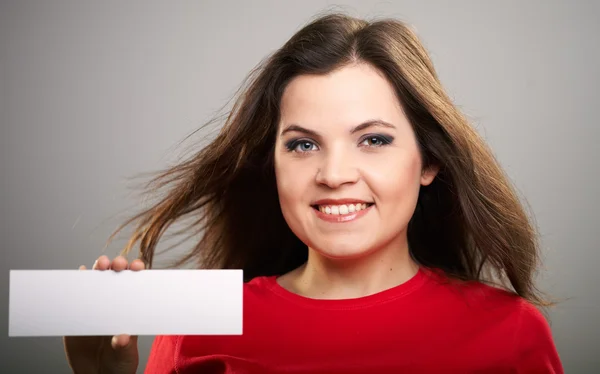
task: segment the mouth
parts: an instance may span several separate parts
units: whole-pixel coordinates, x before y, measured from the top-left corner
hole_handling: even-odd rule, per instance
[[[365,210],[369,208],[374,205],[374,203],[356,202],[358,203],[334,204],[318,204],[312,205],[312,208],[324,214],[329,215],[346,215],[351,214]]]
[[[315,212],[316,216],[321,220],[334,223],[341,223],[353,221],[366,215],[375,204],[371,202],[356,200],[344,199],[346,200],[321,200],[312,205],[311,206]]]

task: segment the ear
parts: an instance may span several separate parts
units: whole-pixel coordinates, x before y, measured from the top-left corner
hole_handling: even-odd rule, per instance
[[[424,168],[421,175],[421,179],[420,181],[422,186],[427,186],[433,182],[439,171],[439,167],[437,165],[433,165],[425,169]]]

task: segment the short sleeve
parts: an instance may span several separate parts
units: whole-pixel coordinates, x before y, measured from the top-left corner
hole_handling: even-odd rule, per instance
[[[177,336],[163,335],[159,335],[154,339],[144,373],[149,374],[176,374],[177,372],[175,363],[176,351]]]
[[[524,301],[521,310],[520,319],[517,328],[515,339],[515,358],[517,373],[525,373],[564,374],[564,370],[557,351],[549,324],[543,314],[534,306]]]

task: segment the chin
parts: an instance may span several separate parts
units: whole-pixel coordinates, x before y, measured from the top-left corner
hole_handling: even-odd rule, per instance
[[[327,242],[320,245],[312,246],[311,248],[320,255],[331,259],[342,260],[359,258],[371,252],[372,246],[365,243],[361,245],[355,241],[349,241],[345,240],[342,242],[338,241],[334,242]]]

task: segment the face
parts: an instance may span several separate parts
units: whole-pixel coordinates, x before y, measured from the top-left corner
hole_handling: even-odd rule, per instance
[[[415,209],[420,186],[430,184],[435,176],[434,170],[423,170],[416,138],[391,85],[377,70],[366,64],[348,66],[324,76],[300,76],[291,81],[284,92],[281,104],[281,116],[275,150],[275,168],[278,191],[282,212],[292,231],[313,250],[328,258],[354,258],[382,248],[406,244],[406,229]]]

